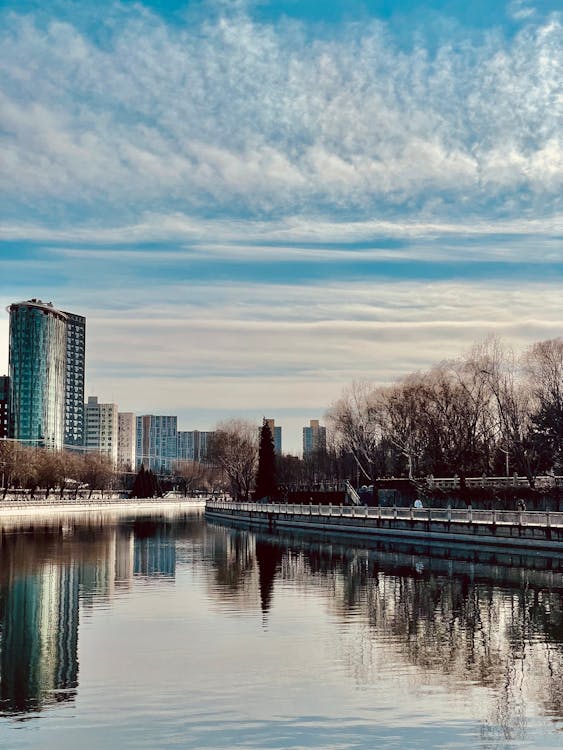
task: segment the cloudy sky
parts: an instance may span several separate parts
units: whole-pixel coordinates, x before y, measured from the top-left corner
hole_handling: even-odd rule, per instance
[[[301,425],[321,415],[354,378],[385,382],[465,351],[473,342],[495,332],[517,348],[563,333],[563,21],[559,1],[421,0],[242,0],[111,2],[4,0],[0,14],[0,305],[36,296],[88,317],[87,391],[130,411],[178,414],[183,429],[208,429],[225,416],[272,417],[284,427],[284,450],[299,450]],[[8,315],[0,316],[0,372],[7,371]]]

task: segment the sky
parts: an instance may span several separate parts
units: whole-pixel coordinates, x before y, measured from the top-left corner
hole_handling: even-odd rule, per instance
[[[274,418],[283,428],[283,449],[299,452],[302,426],[322,416],[349,383],[360,379],[385,384],[444,359],[459,357],[474,343],[494,333],[519,351],[536,341],[563,335],[563,18],[559,2],[416,0],[230,0],[115,2],[4,0],[0,6],[0,307],[34,296],[87,317],[87,392],[135,413],[178,414],[180,429],[211,429],[223,417]],[[0,313],[0,374],[8,369],[8,314]]]

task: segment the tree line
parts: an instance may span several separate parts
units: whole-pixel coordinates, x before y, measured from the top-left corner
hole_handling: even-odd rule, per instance
[[[224,420],[216,426],[205,462],[184,460],[175,462],[168,485],[189,494],[195,491],[228,492],[235,498],[248,499],[252,496],[282,497],[292,488],[345,479],[356,480],[356,484],[369,484],[381,477],[458,476],[463,487],[468,476],[516,474],[526,476],[531,487],[539,472],[563,473],[563,337],[537,342],[518,355],[495,337],[475,345],[462,357],[438,363],[428,370],[411,373],[387,387],[359,381],[348,386],[326,413],[328,433],[327,448],[300,458],[292,455],[274,456],[272,434],[265,423],[261,432],[255,423],[239,419]],[[85,487],[102,491],[115,484],[117,472],[109,458],[100,454],[30,448],[13,441],[0,441],[0,468],[4,498],[9,487],[27,488],[31,495],[40,488],[47,494]],[[138,492],[158,494],[157,485],[148,475],[138,478]]]
[[[384,475],[415,477],[424,476],[459,476],[462,487],[467,476],[517,474],[526,476],[531,486],[539,472],[562,472],[563,457],[563,337],[539,342],[517,355],[494,337],[474,346],[464,357],[442,362],[426,371],[414,373],[389,386],[377,387],[364,382],[350,385],[329,411],[327,417],[337,444],[352,453],[362,475],[368,480]]]
[[[82,453],[66,450],[54,451],[49,449],[27,446],[16,441],[2,440],[0,444],[0,469],[2,498],[5,498],[10,488],[20,488],[28,491],[32,498],[37,491],[42,491],[47,499],[51,493],[59,492],[61,499],[65,492],[73,492],[76,497],[80,490],[85,490],[91,495],[94,490],[104,491],[110,488],[115,480],[115,469],[110,458],[97,452]]]
[[[496,338],[492,337],[472,347],[463,357],[441,362],[427,370],[409,374],[391,385],[381,386],[366,382],[356,382],[348,386],[326,414],[329,431],[326,449],[304,457],[277,456],[275,469],[278,493],[283,495],[284,487],[309,486],[328,480],[355,479],[358,484],[369,484],[381,477],[458,476],[463,487],[468,476],[523,474],[532,486],[539,472],[563,472],[563,337],[537,342],[518,355]],[[258,467],[258,431],[257,426],[239,419],[218,424],[210,447],[210,460],[220,468],[234,498],[249,499],[256,483]]]

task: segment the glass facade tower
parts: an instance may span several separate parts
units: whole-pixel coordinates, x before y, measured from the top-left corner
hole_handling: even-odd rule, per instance
[[[315,453],[326,451],[326,428],[320,425],[318,420],[310,420],[310,426],[303,428],[303,456],[305,457]]]
[[[52,304],[34,299],[9,305],[10,318],[9,364],[10,380],[10,416],[9,435],[28,444],[58,449],[84,445],[84,384],[85,362],[85,333],[86,321],[84,317],[56,309]]]
[[[10,381],[8,376],[0,376],[0,439],[7,438],[9,435],[9,383]]]
[[[10,436],[28,444],[60,449],[63,445],[65,412],[65,392],[67,357],[67,315],[51,306],[38,300],[10,304],[9,368],[10,378]]]
[[[64,441],[65,447],[71,448],[77,446],[83,446],[85,442],[84,417],[85,363],[85,337],[86,321],[85,317],[71,313],[65,312],[67,319],[67,356],[65,390],[65,408]]]

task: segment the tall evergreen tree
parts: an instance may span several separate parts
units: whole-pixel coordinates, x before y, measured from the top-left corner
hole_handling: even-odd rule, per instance
[[[152,471],[151,469],[145,470],[144,466],[142,463],[134,481],[131,496],[137,498],[161,497],[162,493],[158,479]]]
[[[145,469],[142,463],[137,474],[134,481],[131,493],[131,496],[135,498],[141,498],[146,497],[145,493],[146,479]]]
[[[268,423],[264,421],[261,431],[259,450],[259,459],[256,483],[255,498],[259,500],[266,497],[272,499],[276,497],[278,493],[276,474],[276,460],[273,437]]]

